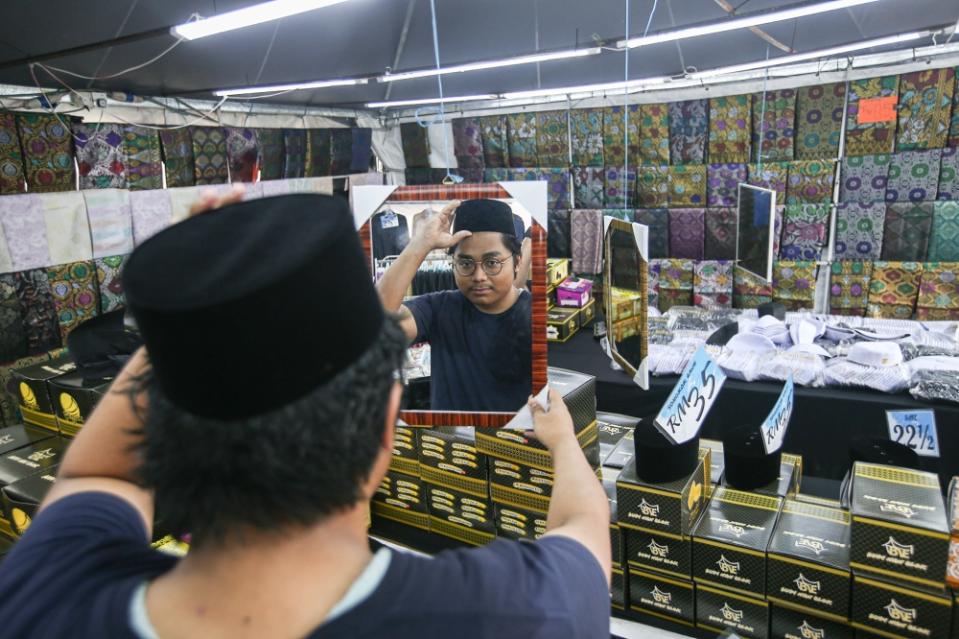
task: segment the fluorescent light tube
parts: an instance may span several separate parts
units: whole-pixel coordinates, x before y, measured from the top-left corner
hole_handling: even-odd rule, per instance
[[[525,91],[504,93],[502,98],[508,100],[567,95],[572,95],[584,93],[623,91],[653,85],[660,85],[666,82],[669,78],[665,77],[653,77],[634,80],[627,83],[623,81],[599,84],[574,86]]]
[[[719,21],[702,25],[668,31],[642,37],[631,38],[617,42],[617,48],[634,48],[638,47],[742,29],[777,22],[868,4],[879,0],[833,0],[816,4],[807,4],[783,10],[767,12]]]
[[[360,79],[340,79],[278,85],[253,87],[236,89],[227,89],[215,91],[213,94],[219,97],[227,97],[241,95],[247,95],[263,93],[286,92],[291,91],[332,87],[367,84],[370,80],[364,78]]]
[[[435,69],[426,69],[418,71],[403,72],[386,74],[378,78],[378,82],[391,82],[458,73],[551,61],[590,56],[600,54],[602,50],[599,46],[594,48],[576,49],[546,53],[541,53],[502,59],[476,62]]]
[[[406,106],[411,106],[430,105],[444,103],[451,103],[471,101],[494,100],[499,97],[494,94],[484,94],[482,95],[476,95],[464,96],[437,98],[392,101],[380,102],[371,102],[366,104],[366,108],[386,108]]]
[[[175,36],[189,40],[193,40],[287,17],[346,2],[348,0],[272,0],[207,18],[203,18],[173,27],[171,31]]]

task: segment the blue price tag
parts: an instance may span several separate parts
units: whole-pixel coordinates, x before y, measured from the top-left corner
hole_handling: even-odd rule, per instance
[[[700,347],[689,362],[653,423],[671,441],[677,444],[685,442],[696,436],[727,377],[704,349]]]
[[[786,431],[788,427],[793,407],[794,389],[793,377],[790,375],[774,407],[761,426],[762,440],[766,453],[770,454],[780,449],[783,443]]]
[[[940,457],[938,438],[934,410],[890,410],[886,412],[889,434],[889,438],[893,441],[907,446],[921,456]]]

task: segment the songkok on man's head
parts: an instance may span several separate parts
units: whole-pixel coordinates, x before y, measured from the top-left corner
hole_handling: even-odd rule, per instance
[[[147,240],[132,253],[123,273],[124,293],[144,340],[154,376],[162,392],[175,406],[200,417],[233,420],[269,412],[303,397],[354,363],[373,343],[383,326],[384,312],[376,294],[348,205],[340,198],[309,194],[298,194],[242,202],[211,211],[172,226]]]
[[[515,236],[515,227],[511,208],[506,204],[497,200],[485,199],[464,200],[456,210],[452,229],[454,233],[465,230],[475,233],[480,232],[497,232]]]

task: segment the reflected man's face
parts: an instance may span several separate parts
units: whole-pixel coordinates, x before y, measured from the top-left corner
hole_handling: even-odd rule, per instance
[[[510,250],[504,245],[501,233],[491,232],[478,232],[460,242],[457,246],[453,256],[454,262],[471,260],[476,264],[472,274],[467,276],[461,274],[458,269],[454,268],[456,285],[465,297],[481,310],[488,312],[499,312],[506,309],[501,308],[511,297],[515,271],[515,261]],[[483,262],[492,265],[491,260],[502,262],[499,272],[491,275],[483,268]]]

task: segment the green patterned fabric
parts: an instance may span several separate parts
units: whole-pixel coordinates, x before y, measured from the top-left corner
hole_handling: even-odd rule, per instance
[[[796,91],[792,89],[784,89],[754,94],[752,98],[752,160],[757,163],[761,158],[763,162],[770,161],[789,161],[794,159],[794,147],[796,120]]]
[[[943,201],[935,203],[934,208],[931,234],[929,242],[928,257],[929,261],[959,262],[959,201]]]
[[[158,189],[162,188],[162,169],[160,145],[160,141],[156,131],[148,128],[131,125],[126,125],[124,129],[123,151],[125,156],[126,172],[126,188],[130,190],[139,190]]]
[[[522,112],[507,115],[509,127],[508,131],[510,167],[523,167],[534,168],[539,166],[537,158],[537,115],[533,113]]]
[[[223,184],[228,182],[226,135],[225,130],[219,127],[191,127],[191,135],[193,142],[195,184],[200,185],[208,185]]]
[[[895,139],[896,121],[872,123],[858,123],[859,100],[872,99],[882,97],[898,97],[899,76],[894,75],[882,77],[851,81],[847,116],[845,150],[845,156],[867,155],[892,152]]]
[[[193,186],[195,182],[195,170],[191,134],[189,128],[161,130],[160,138],[166,177],[167,188]]]
[[[789,169],[786,204],[821,203],[831,203],[835,176],[835,161],[797,161],[789,163]]]
[[[603,110],[603,145],[604,161],[606,166],[623,166],[626,160],[627,153],[626,144],[626,133],[628,129],[629,163],[631,167],[637,164],[640,139],[640,114],[638,105],[630,105],[625,120],[626,127],[624,130],[624,112],[621,106],[608,107]]]
[[[508,123],[506,115],[492,115],[479,118],[479,123],[483,144],[483,151],[485,168],[504,168],[509,166],[508,129]]]
[[[258,129],[257,132],[260,149],[261,162],[260,175],[260,180],[272,180],[281,179],[284,167],[284,148],[283,131],[279,129]]]
[[[0,112],[0,194],[4,195],[24,192],[25,183],[22,152],[14,113]]]
[[[639,109],[639,162],[648,165],[661,165],[670,163],[670,130],[668,104],[640,104]]]
[[[17,118],[18,133],[24,154],[24,162],[29,191],[33,193],[68,191],[75,190],[74,155],[74,145],[71,131],[57,116],[37,113],[18,113]]]
[[[950,113],[956,82],[955,71],[949,67],[945,69],[930,69],[904,74],[900,77],[899,92],[897,151],[912,150],[937,149],[945,146],[949,131]]]
[[[707,169],[706,165],[682,165],[669,167],[669,195],[668,204],[669,208],[704,207],[706,202]]]
[[[572,157],[574,166],[603,166],[604,162],[603,149],[603,109],[578,109],[570,112],[570,128]]]
[[[803,87],[797,90],[797,98],[795,158],[802,160],[829,159],[836,158],[838,154],[845,97],[845,82],[831,84]]]
[[[541,167],[568,167],[569,162],[568,113],[564,111],[550,111],[536,113],[535,141],[536,145],[536,151]]]
[[[670,192],[669,188],[670,166],[637,166],[637,195],[640,207],[645,208],[664,208],[668,206]]]

